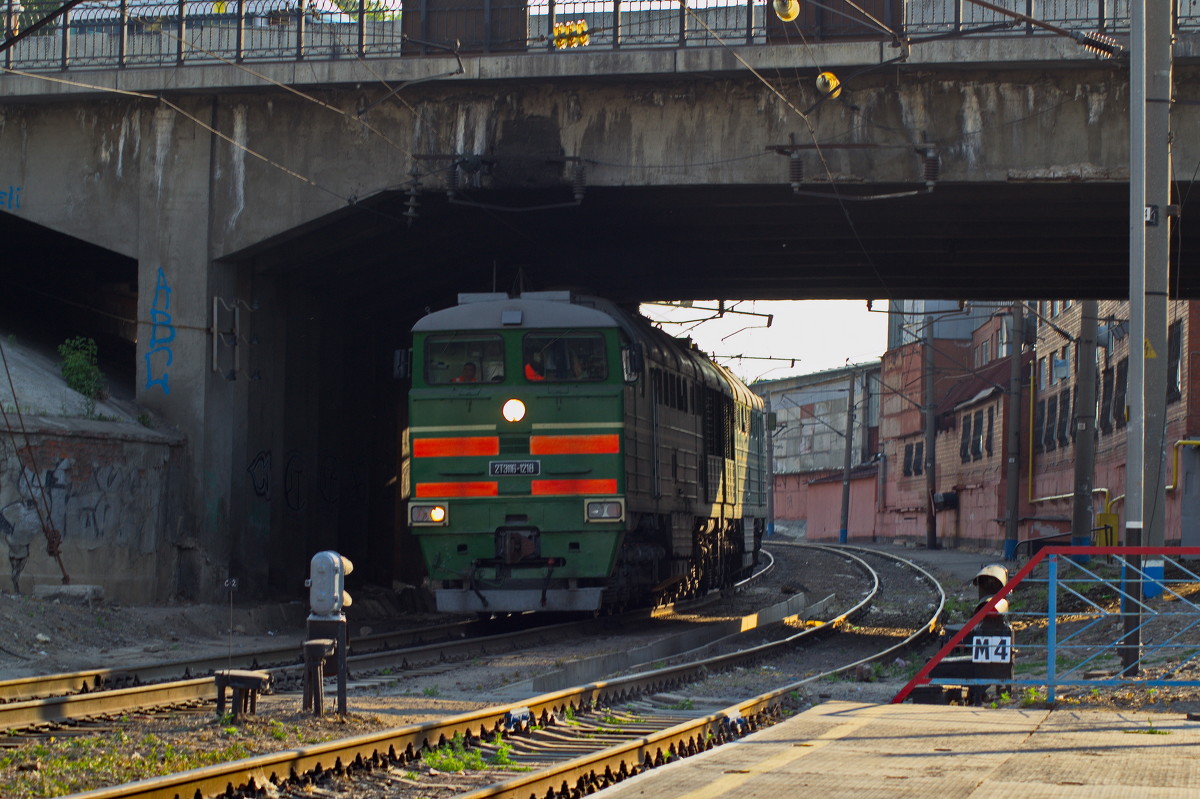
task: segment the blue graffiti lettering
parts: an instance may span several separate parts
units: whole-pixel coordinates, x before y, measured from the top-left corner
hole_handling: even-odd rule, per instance
[[[172,324],[172,318],[170,314],[156,309],[151,309],[150,315],[152,324],[150,346],[152,350],[169,343],[174,340],[176,332]]]
[[[6,208],[10,210],[20,210],[20,192],[22,187],[16,187],[9,185],[7,191],[0,191],[0,208]]]
[[[166,396],[170,394],[168,369],[173,362],[173,351],[168,345],[174,340],[176,333],[169,310],[172,291],[160,266],[158,270],[153,303],[150,313],[151,321],[151,332],[149,348],[144,357],[146,366],[147,376],[145,388],[149,389],[153,386],[160,386]],[[153,356],[164,353],[166,359],[159,369],[160,377],[155,377]]]
[[[152,306],[157,309],[161,307],[163,311],[169,311],[170,307],[170,296],[172,291],[167,282],[161,266],[157,273],[157,280],[155,290],[154,300]],[[165,295],[165,301],[160,305],[159,298]]]

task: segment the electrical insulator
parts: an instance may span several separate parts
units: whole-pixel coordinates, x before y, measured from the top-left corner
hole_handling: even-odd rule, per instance
[[[554,46],[558,49],[563,49],[569,47],[578,47],[590,44],[590,35],[588,31],[588,24],[584,19],[571,22],[556,22],[553,27],[553,34]]]
[[[416,187],[412,187],[409,191],[407,200],[405,201],[406,210],[402,215],[408,219],[408,224],[411,226],[414,220],[419,216],[418,212],[419,204],[418,193]]]
[[[798,0],[773,0],[773,5],[775,12],[781,21],[786,22],[790,22],[796,19],[799,14],[799,4]]]
[[[586,177],[584,164],[580,161],[576,161],[574,165],[573,178],[572,184],[574,197],[576,201],[582,201],[586,186]]]
[[[411,181],[407,199],[405,203],[406,209],[403,215],[407,218],[410,228],[418,215],[417,209],[420,205],[418,195],[421,184],[419,178],[420,174],[418,168],[414,165],[410,171]]]
[[[820,93],[834,99],[840,95],[841,91],[841,86],[840,81],[833,72],[825,71],[818,75],[816,81],[816,87]]]
[[[791,151],[789,159],[789,177],[791,186],[794,191],[798,191],[804,179],[804,164],[800,157],[799,151]]]
[[[936,151],[932,149],[928,149],[925,153],[924,168],[924,175],[927,191],[931,191],[940,176],[940,157]]]

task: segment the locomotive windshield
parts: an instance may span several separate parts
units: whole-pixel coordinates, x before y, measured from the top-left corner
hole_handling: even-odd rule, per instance
[[[474,382],[497,382],[503,380],[505,374],[503,341],[499,335],[474,335],[470,336],[431,336],[426,340],[425,361],[425,378],[429,385]]]
[[[607,377],[607,359],[603,334],[596,332],[573,332],[563,334],[529,333],[524,336],[522,349],[525,378],[531,381],[565,382],[588,381],[604,381]]]

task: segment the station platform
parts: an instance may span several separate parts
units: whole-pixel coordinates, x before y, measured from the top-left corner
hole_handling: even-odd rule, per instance
[[[824,799],[867,799],[874,797],[1021,799],[1184,799],[1200,792],[1200,721],[1189,721],[1185,714],[1067,709],[1004,709],[904,704],[892,705],[828,702],[731,744],[660,767],[604,790],[605,799],[737,799],[801,797]]]

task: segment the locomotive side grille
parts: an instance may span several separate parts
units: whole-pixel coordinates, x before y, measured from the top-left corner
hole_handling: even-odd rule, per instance
[[[528,434],[520,434],[516,435],[504,435],[500,436],[499,449],[499,454],[503,455],[524,454],[529,454],[529,438]]]

